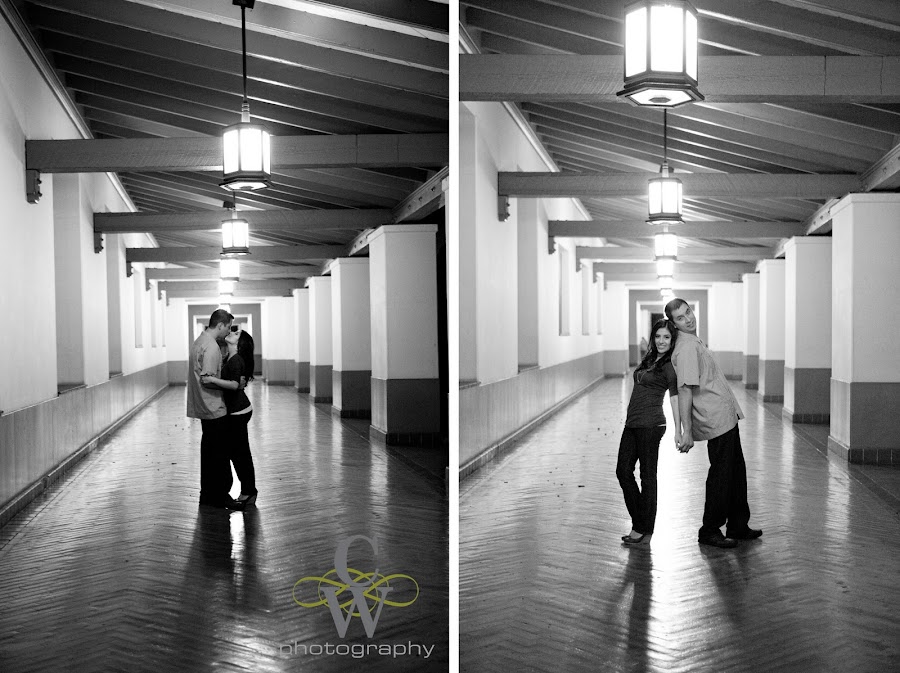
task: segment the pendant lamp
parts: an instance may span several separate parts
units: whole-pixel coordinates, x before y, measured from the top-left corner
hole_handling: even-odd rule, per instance
[[[704,99],[698,88],[698,27],[696,10],[687,0],[638,0],[625,6],[625,46],[624,89],[616,94],[625,97],[635,105],[668,108]]]
[[[226,128],[223,135],[223,180],[220,184],[223,188],[233,191],[253,191],[270,186],[271,176],[271,164],[270,159],[271,149],[270,134],[262,125],[251,123],[247,94],[245,9],[253,9],[255,0],[232,0],[233,4],[241,7],[241,25],[243,68],[243,98],[240,122]]]

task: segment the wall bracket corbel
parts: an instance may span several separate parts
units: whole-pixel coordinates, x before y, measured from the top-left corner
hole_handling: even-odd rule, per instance
[[[133,276],[133,269],[132,262],[128,261],[126,261],[126,277],[130,278],[131,277]]]
[[[554,236],[548,236],[548,254],[553,255],[556,250],[556,242]]]
[[[504,195],[498,195],[498,221],[504,222],[508,220],[510,216],[510,204],[509,197]]]
[[[103,243],[103,234],[100,232],[94,232],[94,252],[98,254],[102,252],[104,248]]]
[[[40,171],[36,169],[26,169],[26,194],[28,203],[37,203],[42,195],[40,189],[41,182]]]

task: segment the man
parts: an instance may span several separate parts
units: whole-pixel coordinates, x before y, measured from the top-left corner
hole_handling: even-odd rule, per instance
[[[201,452],[200,504],[235,510],[243,509],[243,505],[230,497],[229,493],[232,483],[230,461],[225,449],[227,412],[222,389],[215,386],[201,384],[201,375],[221,377],[222,353],[218,342],[230,332],[234,316],[221,308],[212,313],[207,327],[193,343],[190,350],[190,370],[187,382],[187,417],[200,419],[202,427]]]
[[[665,314],[680,331],[671,357],[679,389],[678,401],[683,431],[676,428],[676,444],[680,452],[687,453],[697,441],[706,440],[710,465],[706,483],[706,498],[702,525],[698,537],[699,544],[725,548],[737,547],[738,541],[758,538],[763,532],[749,527],[750,512],[747,500],[746,469],[739,435],[738,420],[745,418],[725,378],[707,347],[696,335],[697,321],[692,309],[683,299],[674,298],[665,306]],[[719,530],[726,524],[726,535]]]

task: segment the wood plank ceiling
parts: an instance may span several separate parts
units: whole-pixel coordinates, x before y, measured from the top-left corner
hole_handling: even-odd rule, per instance
[[[248,97],[253,120],[265,123],[274,136],[446,134],[448,129],[449,17],[447,1],[367,0],[260,0],[246,13]],[[239,121],[242,93],[241,9],[225,0],[1,0],[16,10],[96,139],[219,138],[224,127]],[[251,248],[259,246],[323,246],[321,255],[300,260],[276,257],[249,263],[268,279],[282,266],[286,276],[322,272],[335,251],[346,251],[366,227],[428,216],[430,211],[404,208],[404,201],[431,181],[432,210],[439,206],[440,178],[446,174],[446,159],[422,165],[281,168],[273,162],[273,186],[255,193],[241,193],[236,201],[251,223]],[[222,203],[232,194],[219,187],[220,171],[119,171],[118,176],[146,226],[161,248],[222,246],[215,222],[227,215]],[[288,217],[271,216],[273,212],[302,211],[313,216],[291,224]],[[182,267],[218,268],[212,260],[178,262]],[[205,275],[194,271],[191,280]]]
[[[719,250],[704,261],[723,269],[722,262],[735,261],[732,271],[749,271],[747,249],[758,250],[755,260],[783,254],[784,237],[792,234],[828,234],[831,223],[825,205],[851,191],[838,175],[811,197],[799,185],[809,185],[809,177],[832,174],[870,176],[888,160],[895,164],[900,139],[900,99],[897,96],[854,96],[851,88],[843,96],[697,102],[668,111],[668,162],[677,172],[695,174],[699,187],[706,196],[692,192],[685,179],[685,233],[680,238],[682,249],[691,248],[691,263],[704,259],[703,249],[734,248],[734,259]],[[578,244],[597,245],[604,238],[608,245],[631,247],[653,245],[646,225],[646,197],[604,189],[605,181],[623,173],[657,173],[662,160],[663,112],[611,101],[611,97],[525,94],[505,99],[515,103],[563,175],[591,174],[597,180],[578,197],[595,223],[551,223],[550,233],[578,239]],[[900,3],[895,0],[693,0],[699,13],[700,91],[704,91],[704,58],[709,74],[715,57],[778,57],[747,61],[747,80],[756,62],[777,73],[789,69],[803,56],[900,56]],[[522,63],[539,65],[548,55],[595,55],[616,58],[611,84],[620,90],[624,0],[461,0],[461,40],[465,53],[523,55]],[[746,193],[734,179],[734,189],[706,189],[715,174],[776,175],[787,184],[798,184],[797,197],[780,191]],[[478,56],[462,56],[460,100],[503,100],[506,93],[493,97],[467,94]],[[897,169],[892,166],[886,178],[868,182],[867,189],[898,189]],[[897,92],[900,76],[897,70],[874,73]],[[561,190],[574,190],[576,182],[559,183]],[[738,281],[740,274],[729,273],[720,276]],[[496,81],[512,81],[500,71]]]

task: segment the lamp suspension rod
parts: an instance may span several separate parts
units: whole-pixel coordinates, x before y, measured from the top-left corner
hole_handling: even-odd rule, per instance
[[[242,55],[243,77],[243,100],[247,102],[247,78],[246,74],[247,70],[246,41],[245,16],[245,8],[242,4],[241,9],[242,25],[241,29],[242,39]]]
[[[664,108],[664,132],[663,155],[663,164],[667,164],[667,109]]]

